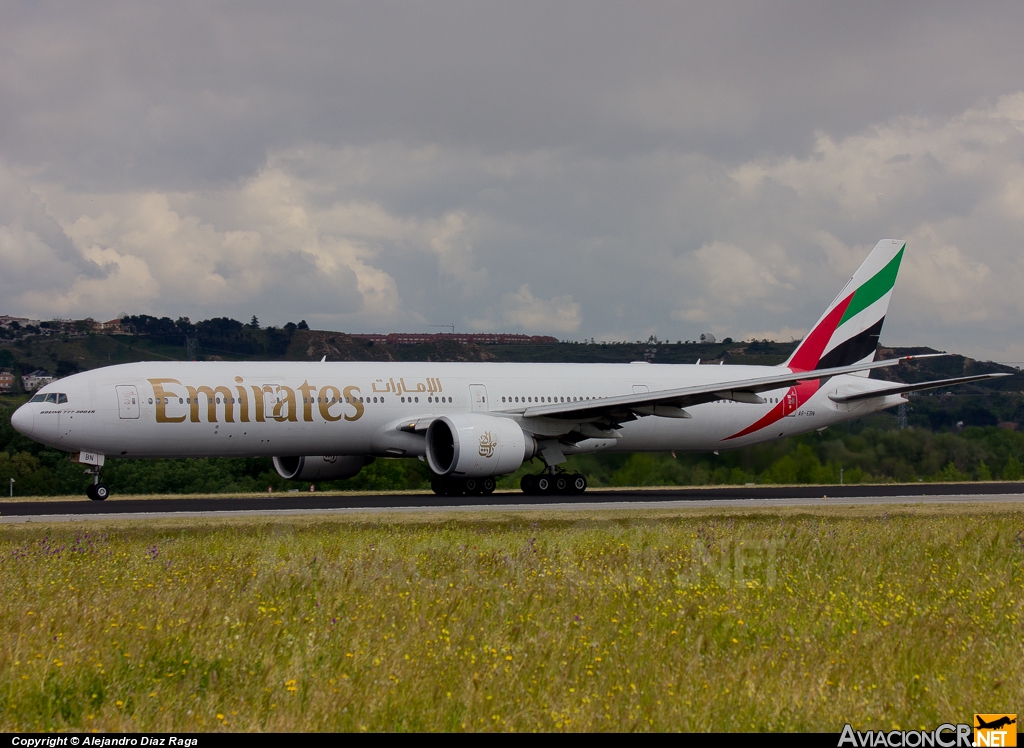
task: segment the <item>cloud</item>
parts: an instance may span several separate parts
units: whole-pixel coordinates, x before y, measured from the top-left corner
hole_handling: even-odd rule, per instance
[[[728,242],[714,241],[706,244],[694,252],[687,264],[690,268],[696,267],[702,281],[718,300],[731,306],[748,305],[768,296],[774,295],[786,288],[776,277],[772,269],[773,265],[786,270],[786,265],[774,259],[758,259],[742,248]]]
[[[536,332],[574,333],[579,331],[582,322],[581,305],[573,300],[572,296],[566,295],[546,299],[536,298],[531,292],[528,284],[523,284],[517,292],[505,294],[497,308],[488,308],[483,317],[470,322],[471,326],[478,330],[493,329],[509,329]]]
[[[297,321],[350,330],[425,330],[432,324],[597,337],[602,330],[629,339],[805,333],[880,237],[905,238],[908,252],[882,337],[885,343],[924,344],[997,356],[1024,334],[1024,255],[1024,95],[1016,72],[1024,65],[1024,10],[1014,6],[846,7],[800,2],[782,8],[727,2],[705,7],[588,5],[586,12],[541,4],[404,6],[400,14],[384,5],[125,6],[100,2],[84,7],[17,6],[4,18],[0,65],[0,312],[41,316],[107,316],[123,311]]]
[[[1024,304],[1015,290],[1024,280],[1019,248],[1024,242],[1021,201],[1024,172],[1024,92],[1017,92],[949,118],[900,117],[840,140],[819,133],[814,152],[805,158],[766,159],[746,163],[731,171],[743,198],[754,206],[785,190],[786,197],[776,202],[794,223],[800,221],[847,234],[875,229],[877,239],[887,235],[907,240],[909,246],[892,305],[902,314],[892,317],[905,341],[939,333],[950,339],[973,327],[992,345],[1006,333],[1007,322],[1019,331]],[[845,252],[828,232],[820,231],[833,245],[828,254],[834,265],[852,268],[852,257],[863,257],[871,245],[858,243]]]

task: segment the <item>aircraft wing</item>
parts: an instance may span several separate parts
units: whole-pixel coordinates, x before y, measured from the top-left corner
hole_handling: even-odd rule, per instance
[[[585,421],[594,421],[602,418],[618,422],[634,420],[639,415],[655,415],[680,418],[690,418],[683,408],[722,399],[753,403],[765,402],[756,393],[798,384],[799,382],[894,366],[902,362],[947,354],[925,354],[867,363],[808,371],[789,371],[772,376],[715,382],[687,387],[565,403],[541,404],[503,412],[520,413],[526,418],[558,418]]]
[[[844,395],[829,395],[829,399],[838,403],[847,403],[891,395],[955,385],[987,379],[1010,376],[1010,373],[1004,372],[1000,373],[991,373],[945,379],[913,384],[901,384],[885,388]]]

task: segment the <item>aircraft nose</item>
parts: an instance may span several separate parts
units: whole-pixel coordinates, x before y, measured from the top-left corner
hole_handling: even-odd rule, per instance
[[[34,414],[32,409],[27,404],[20,407],[11,417],[11,425],[19,432],[27,437],[31,437],[34,426]]]

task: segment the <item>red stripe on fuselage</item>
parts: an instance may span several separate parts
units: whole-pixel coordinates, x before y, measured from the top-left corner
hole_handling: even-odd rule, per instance
[[[784,416],[796,410],[816,393],[820,386],[820,380],[815,379],[800,382],[794,387],[790,388],[789,392],[795,392],[796,398],[796,404],[792,410],[786,411],[786,396],[767,414],[756,422],[737,433],[723,439],[723,441],[738,438],[755,432],[781,420]]]

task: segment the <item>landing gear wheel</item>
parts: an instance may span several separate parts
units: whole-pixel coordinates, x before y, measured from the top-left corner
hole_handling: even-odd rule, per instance
[[[584,493],[588,484],[584,475],[576,474],[571,476],[570,485],[571,492],[578,495]]]
[[[561,494],[566,494],[570,493],[570,481],[568,476],[564,474],[560,474],[556,476],[555,475],[553,483],[554,493]]]
[[[475,478],[468,478],[463,480],[464,489],[464,493],[469,496],[476,495],[480,495],[482,491],[481,481]]]
[[[520,487],[523,493],[528,495],[532,495],[538,493],[537,480],[537,476],[532,474],[526,474],[521,478]]]
[[[481,480],[481,495],[489,495],[493,493],[496,487],[496,480],[492,477],[488,477]]]
[[[103,483],[96,483],[88,486],[86,490],[87,497],[91,500],[96,501],[105,501],[109,496],[109,487]]]
[[[460,496],[465,491],[460,480],[447,477],[439,477],[432,478],[431,485],[432,489],[436,495],[443,496]]]
[[[536,489],[539,494],[548,495],[553,493],[554,486],[554,482],[550,475],[543,474],[536,477]]]

